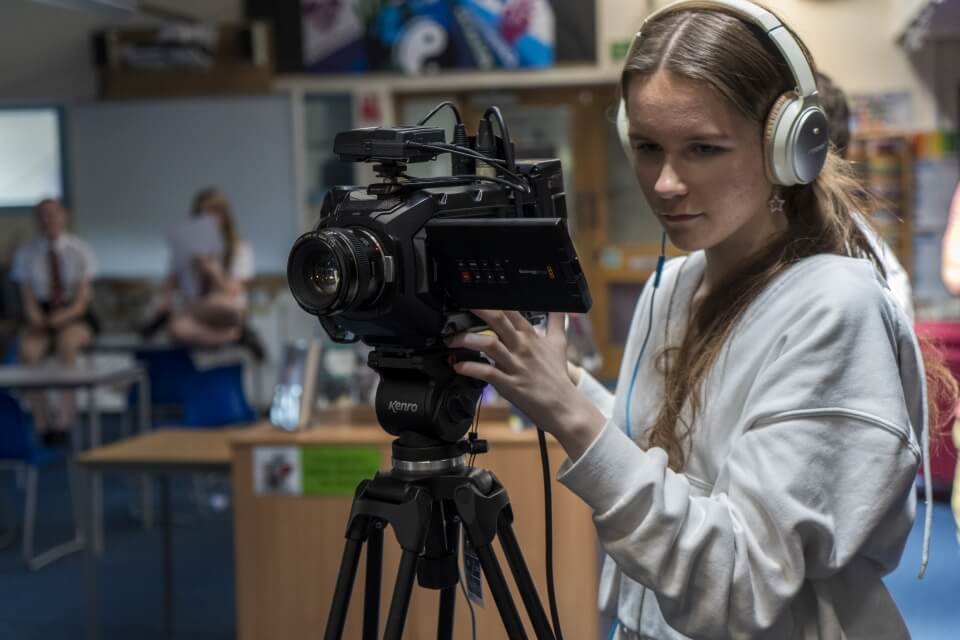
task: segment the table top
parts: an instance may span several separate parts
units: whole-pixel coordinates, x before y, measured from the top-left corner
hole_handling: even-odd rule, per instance
[[[72,367],[50,363],[37,366],[15,365],[0,365],[0,388],[30,389],[35,388],[72,388],[116,384],[138,380],[143,375],[141,366],[133,364],[113,364],[109,365],[93,364],[85,364]]]
[[[230,443],[235,447],[269,445],[288,445],[293,446],[343,444],[388,444],[395,438],[375,424],[352,425],[346,424],[333,425],[326,424],[302,430],[290,432],[274,427],[267,421],[260,421],[248,429],[238,432]],[[515,430],[506,422],[489,422],[485,423],[481,420],[478,431],[480,438],[497,445],[527,445],[537,442],[536,429]],[[547,441],[550,446],[559,445],[552,436],[547,435]]]
[[[192,470],[196,469],[229,468],[231,464],[231,454],[230,441],[249,428],[178,429],[164,428],[98,447],[78,455],[76,461],[81,465],[103,469],[127,467]]]

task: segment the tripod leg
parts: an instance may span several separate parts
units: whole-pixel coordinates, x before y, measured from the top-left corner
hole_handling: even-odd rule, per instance
[[[359,562],[360,553],[364,537],[355,535],[355,529],[366,529],[366,518],[357,518],[352,525],[346,542],[324,636],[325,640],[339,640],[342,634],[350,598]]]
[[[456,586],[442,589],[440,593],[437,640],[451,640],[453,635],[454,615],[456,595]]]
[[[434,531],[442,537],[441,546],[444,551],[443,575],[444,581],[436,581],[436,586],[445,585],[440,588],[440,595],[437,634],[437,640],[453,640],[454,617],[456,597],[460,574],[458,559],[459,539],[461,525],[458,517],[447,517],[446,513],[454,513],[455,507],[452,503],[440,502],[440,510],[433,512],[441,514],[439,531]],[[428,535],[428,552],[431,539]],[[424,567],[425,563],[421,562],[420,569]],[[421,581],[422,586],[428,585]]]
[[[383,543],[383,525],[381,521],[375,521],[371,528],[367,544],[367,559],[363,623],[363,640],[376,640],[379,628],[379,616]]]
[[[518,541],[509,520],[502,511],[498,523],[498,536],[505,556],[538,639],[545,640],[553,640],[555,637],[525,562]]]
[[[384,635],[384,640],[401,640],[403,630],[416,575],[416,568],[419,554],[415,551],[404,549],[402,553]]]
[[[480,561],[483,572],[494,599],[509,638],[513,640],[526,640],[527,637],[522,625],[519,614],[510,594],[506,581],[495,556],[491,545],[487,544],[481,547],[473,547]]]

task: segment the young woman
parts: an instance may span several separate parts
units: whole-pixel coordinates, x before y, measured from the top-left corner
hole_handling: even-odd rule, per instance
[[[90,343],[97,324],[90,310],[92,295],[92,283],[96,273],[96,258],[88,244],[67,230],[68,211],[58,200],[46,199],[35,205],[34,212],[39,233],[35,239],[18,250],[13,263],[12,280],[19,283],[26,325],[20,339],[20,359],[27,365],[37,365],[53,351],[67,367],[75,364],[81,350]],[[73,393],[63,393],[58,411],[52,411],[42,394],[31,394],[29,400],[36,430],[47,444],[60,444],[66,441],[75,418],[75,401]]]
[[[514,312],[476,311],[496,335],[464,333],[447,343],[484,352],[493,363],[460,362],[456,371],[488,382],[560,442],[568,455],[558,478],[592,508],[599,538],[608,556],[601,578],[600,607],[616,621],[617,638],[908,638],[908,631],[881,578],[897,565],[916,510],[913,487],[927,421],[927,379],[932,391],[951,381],[942,366],[925,366],[910,324],[890,292],[860,216],[870,210],[844,162],[826,148],[826,120],[818,111],[812,63],[803,45],[772,14],[744,0],[674,4],[646,20],[629,53],[621,78],[623,123],[637,180],[670,241],[690,255],[669,261],[645,289],[637,305],[615,396],[584,372],[566,364],[562,318],[553,314],[543,337]]]
[[[254,261],[252,248],[239,238],[229,202],[221,191],[212,188],[199,191],[194,197],[191,209],[192,217],[211,216],[216,222],[222,237],[224,250],[221,259],[198,255],[189,267],[192,273],[173,273],[169,276],[162,313],[173,309],[174,292],[179,290],[182,302],[169,318],[169,331],[174,340],[190,345],[213,346],[239,341],[243,334],[247,302],[246,285],[254,274]]]

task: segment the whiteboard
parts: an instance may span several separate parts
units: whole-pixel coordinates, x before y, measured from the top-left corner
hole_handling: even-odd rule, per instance
[[[168,269],[166,233],[175,224],[189,218],[192,195],[198,190],[212,185],[222,189],[230,200],[240,236],[253,247],[257,273],[285,273],[288,252],[299,231],[293,146],[291,97],[287,95],[115,101],[73,105],[67,108],[67,148],[70,199],[74,231],[94,246],[101,276],[126,277],[161,277]]]

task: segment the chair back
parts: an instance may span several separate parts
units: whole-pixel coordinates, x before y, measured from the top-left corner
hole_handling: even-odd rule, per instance
[[[2,355],[2,359],[0,359],[0,364],[9,365],[17,364],[18,358],[18,340],[15,338],[11,338],[5,348]]]
[[[18,401],[6,391],[0,390],[0,460],[31,461],[40,448],[35,435],[31,418],[22,409]]]
[[[247,401],[243,384],[243,364],[232,364],[209,369],[196,371],[188,378],[184,388],[184,408],[182,425],[190,427],[211,427],[254,421],[255,413]]]
[[[152,405],[184,405],[184,388],[196,369],[188,349],[175,347],[168,349],[135,351],[134,356],[136,361],[146,369],[150,384],[150,397]],[[137,394],[135,388],[131,388],[128,398],[128,405],[133,407],[137,402]]]

